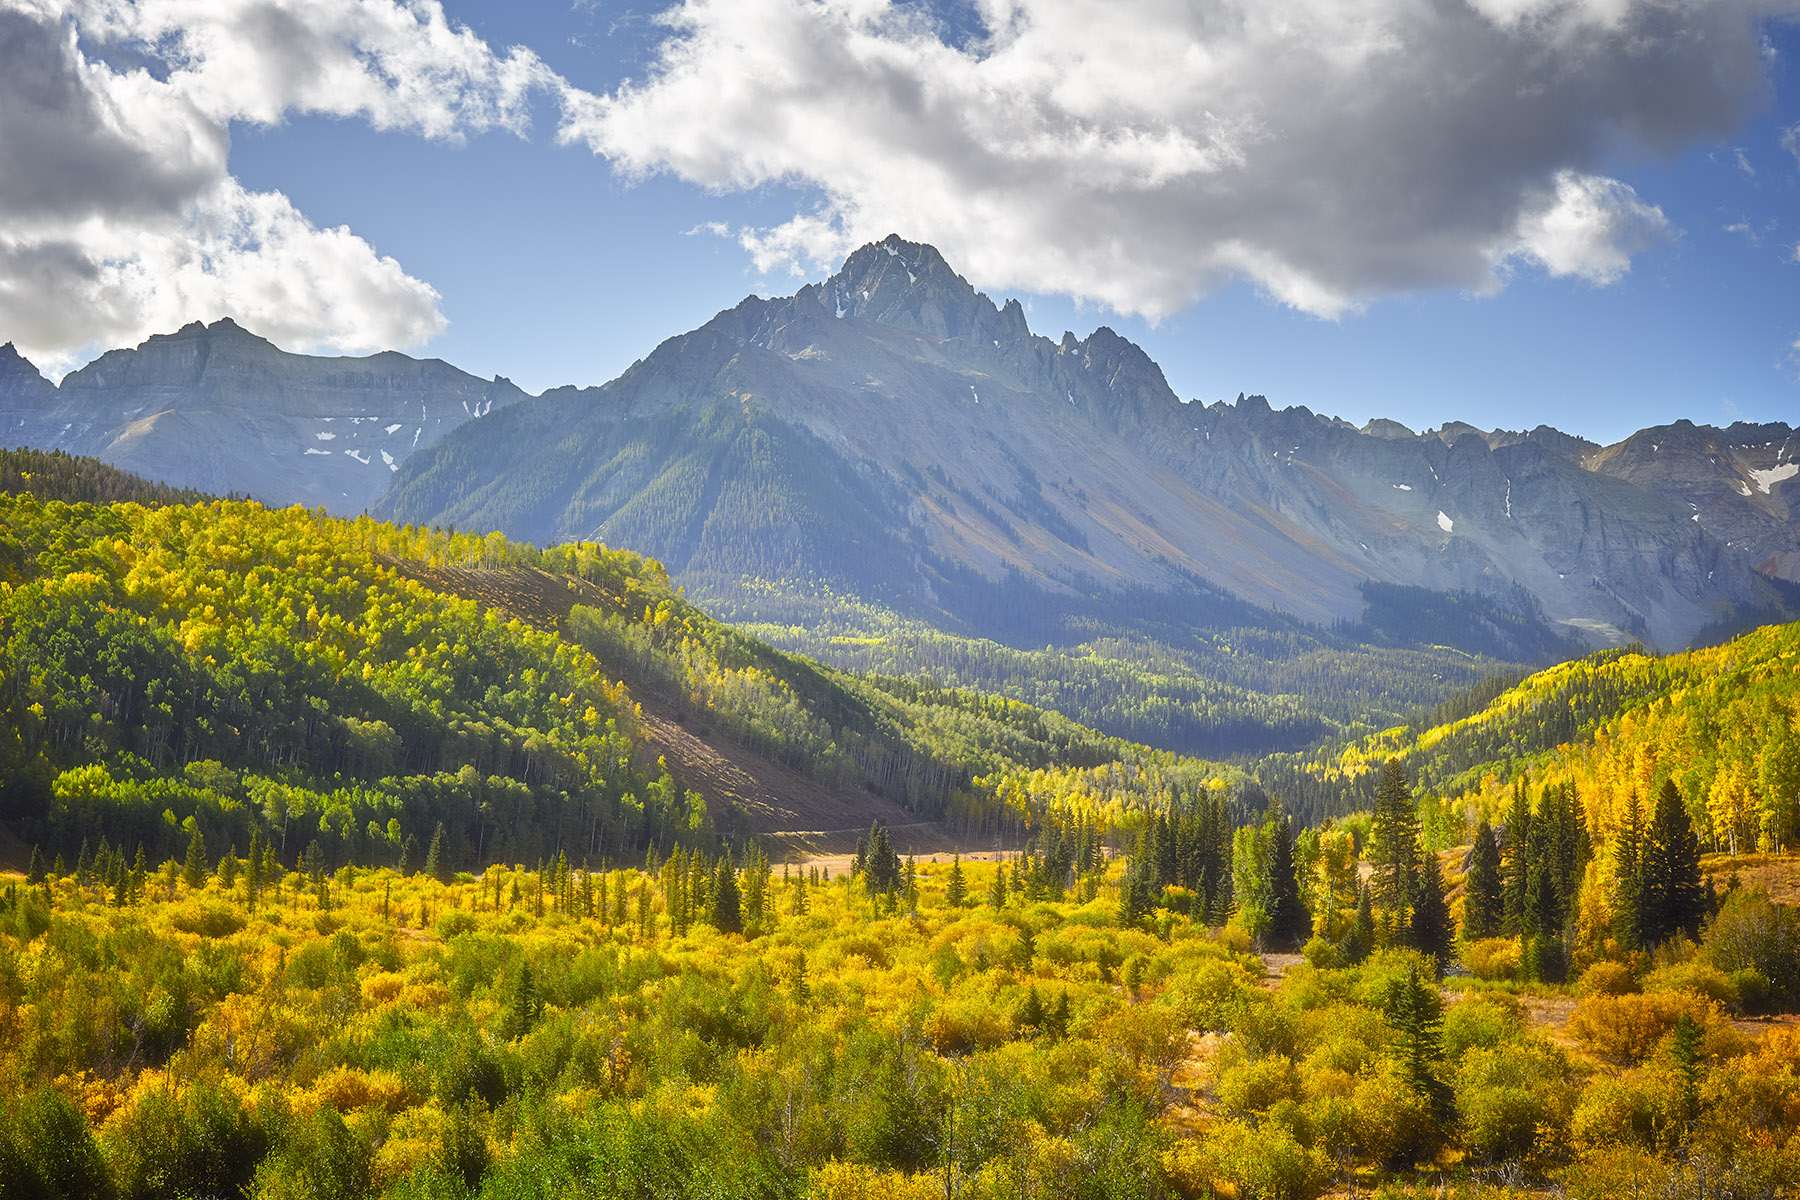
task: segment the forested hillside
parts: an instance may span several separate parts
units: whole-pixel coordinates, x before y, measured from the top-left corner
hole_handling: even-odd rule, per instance
[[[1717,647],[1659,656],[1637,646],[1598,653],[1540,672],[1506,687],[1502,678],[1405,726],[1307,754],[1271,757],[1258,765],[1256,774],[1271,791],[1342,812],[1371,805],[1383,761],[1396,757],[1433,795],[1466,802],[1469,813],[1497,816],[1515,780],[1528,776],[1539,785],[1571,784],[1579,790],[1594,828],[1614,828],[1624,819],[1633,797],[1647,808],[1655,783],[1673,776],[1710,848],[1732,852],[1790,847],[1800,833],[1800,625],[1765,626]]]
[[[1482,599],[1370,585],[1369,624],[1325,630],[1203,590],[1058,597],[1022,583],[983,585],[964,580],[959,606],[975,614],[971,622],[946,628],[826,588],[706,577],[694,583],[710,610],[771,644],[853,671],[919,678],[1006,696],[1059,712],[1111,735],[1200,757],[1242,759],[1301,747],[1323,738],[1347,738],[1403,721],[1489,678],[1578,653],[1578,647],[1545,636],[1542,624],[1521,621]]]
[[[1020,702],[961,690],[824,670],[722,625],[685,600],[654,561],[587,543],[541,551],[504,540],[343,520],[296,508],[274,513],[250,502],[71,504],[23,493],[0,496],[0,591],[3,817],[10,834],[70,860],[103,844],[160,862],[201,834],[216,851],[262,839],[287,863],[314,849],[330,865],[414,862],[432,845],[455,867],[569,857],[598,863],[755,832],[756,814],[730,810],[661,757],[635,696],[654,700],[840,796],[838,821],[859,823],[858,796],[880,797],[960,835],[1023,834],[1051,811],[1107,830],[1190,792],[1242,789],[1240,773],[1122,743]],[[1005,783],[1040,771],[1089,773],[1079,791],[1029,792]],[[15,469],[20,484],[78,477],[45,455],[44,470]]]

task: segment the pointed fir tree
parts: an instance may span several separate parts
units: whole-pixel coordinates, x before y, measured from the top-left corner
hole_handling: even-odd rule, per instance
[[[735,871],[729,857],[724,856],[719,859],[713,878],[711,893],[711,922],[721,933],[741,933],[743,928],[739,887]]]
[[[35,887],[41,886],[46,880],[46,870],[43,853],[38,845],[34,844],[31,851],[26,882],[28,886]]]
[[[1643,948],[1646,928],[1641,874],[1644,831],[1639,803],[1635,794],[1631,796],[1627,819],[1613,835],[1612,842],[1614,884],[1611,899],[1611,920],[1614,936],[1625,951]]]
[[[996,865],[996,875],[989,891],[989,904],[997,910],[1004,908],[1009,894],[1006,876],[1006,866],[1003,862]]]
[[[1415,964],[1409,964],[1406,975],[1390,994],[1385,1011],[1386,1020],[1396,1033],[1397,1050],[1407,1079],[1414,1089],[1429,1098],[1435,1115],[1440,1122],[1448,1121],[1452,1112],[1452,1095],[1449,1086],[1438,1078],[1433,1069],[1444,1057],[1442,1042],[1442,1001],[1434,981],[1426,979]]]
[[[1351,929],[1344,942],[1343,949],[1345,960],[1352,965],[1362,962],[1374,949],[1376,941],[1376,926],[1373,912],[1371,890],[1366,884],[1357,887],[1358,898]]]
[[[950,908],[959,909],[965,905],[967,898],[967,886],[965,876],[960,863],[960,853],[953,854],[953,862],[946,886],[946,903]]]
[[[1423,849],[1418,870],[1417,896],[1411,919],[1408,939],[1412,947],[1433,959],[1440,974],[1453,955],[1455,936],[1455,926],[1449,910],[1445,887],[1436,853]]]
[[[1644,937],[1647,944],[1658,944],[1679,933],[1696,937],[1707,906],[1699,866],[1699,849],[1689,816],[1674,781],[1666,779],[1659,792],[1657,804],[1645,836],[1640,877],[1645,924]]]
[[[208,874],[205,844],[202,832],[197,825],[188,845],[183,873],[183,881],[190,890],[198,890],[205,884]]]
[[[1418,859],[1419,827],[1417,813],[1404,768],[1396,757],[1386,760],[1377,793],[1372,825],[1372,839],[1375,845],[1375,878],[1380,899],[1389,910],[1402,914],[1411,905],[1414,879]]]
[[[1291,823],[1277,802],[1271,809],[1271,844],[1269,856],[1267,890],[1270,922],[1269,935],[1273,945],[1298,949],[1311,935],[1311,917],[1301,896],[1299,866],[1295,857]]]
[[[1530,855],[1533,819],[1523,777],[1515,779],[1513,797],[1505,832],[1505,843],[1502,854],[1503,866],[1503,931],[1516,935],[1528,933],[1531,920],[1528,915],[1526,895],[1530,876]]]
[[[1494,937],[1500,932],[1503,916],[1503,901],[1500,861],[1496,840],[1489,822],[1484,819],[1478,826],[1471,851],[1471,863],[1464,882],[1465,903],[1463,928],[1464,936],[1471,941]]]
[[[447,828],[443,822],[438,822],[427,852],[424,868],[426,874],[441,883],[448,884],[452,876],[450,869]]]

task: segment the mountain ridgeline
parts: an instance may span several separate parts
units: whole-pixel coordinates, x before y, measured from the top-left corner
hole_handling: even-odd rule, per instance
[[[1786,426],[1658,427],[1606,448],[1554,430],[1486,431],[1453,422],[1421,435],[1381,419],[1362,427],[1251,396],[1209,405],[1180,402],[1144,351],[1107,329],[1054,340],[1032,334],[1017,300],[996,306],[930,248],[892,237],[854,252],[834,276],[788,297],[753,298],[666,342],[607,385],[527,396],[511,385],[391,353],[351,360],[291,356],[225,320],[110,353],[54,386],[9,348],[0,349],[0,432],[7,441],[88,453],[171,485],[541,543],[599,541],[656,557],[693,599],[759,638],[832,664],[1012,697],[1132,740],[1212,757],[1283,752],[1397,726],[1495,675],[1513,675],[1605,645],[1687,646],[1800,611],[1799,436]]]
[[[591,535],[644,548],[707,595],[728,596],[744,578],[815,582],[914,614],[938,609],[960,618],[982,586],[1017,576],[1049,594],[1140,589],[1226,594],[1315,623],[1360,619],[1365,580],[1477,594],[1585,637],[1679,645],[1721,619],[1782,604],[1765,575],[1790,575],[1800,537],[1785,499],[1800,445],[1786,427],[1646,431],[1653,449],[1603,448],[1548,430],[1488,433],[1456,424],[1423,436],[1386,421],[1361,429],[1299,409],[1275,411],[1258,397],[1209,406],[1181,403],[1142,350],[1103,327],[1086,339],[1033,336],[1016,300],[999,308],[957,276],[933,249],[892,238],[856,251],[833,278],[781,299],[749,298],[692,333],[672,338],[605,388],[555,391],[506,411],[404,465],[380,509],[396,519],[492,528],[542,540]]]

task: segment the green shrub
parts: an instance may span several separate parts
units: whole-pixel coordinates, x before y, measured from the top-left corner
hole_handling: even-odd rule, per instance
[[[1642,981],[1644,993],[1691,993],[1701,996],[1726,1010],[1737,1011],[1741,1010],[1741,997],[1731,978],[1718,968],[1707,962],[1694,960],[1662,967],[1647,974]]]
[[[1255,1128],[1235,1119],[1214,1129],[1205,1143],[1204,1160],[1215,1178],[1230,1183],[1243,1200],[1305,1200],[1315,1195],[1329,1173],[1323,1154],[1302,1146],[1286,1128],[1272,1127]]]
[[[47,1087],[40,1087],[0,1106],[0,1196],[30,1197],[36,1200],[81,1200],[113,1194],[101,1151],[83,1114],[64,1094]]]
[[[1452,1005],[1445,1012],[1442,1036],[1446,1057],[1453,1062],[1471,1048],[1499,1046],[1516,1040],[1524,1030],[1524,1011],[1517,999],[1506,993],[1484,991]]]
[[[1292,1060],[1280,1055],[1271,1055],[1221,1066],[1216,1083],[1216,1092],[1227,1113],[1236,1116],[1261,1116],[1279,1101],[1295,1099],[1298,1095],[1298,1083]]]
[[[204,1084],[192,1084],[178,1096],[171,1091],[146,1091],[107,1123],[105,1141],[118,1191],[123,1200],[149,1200],[178,1195],[239,1194],[250,1182],[269,1142],[263,1129],[233,1095]]]

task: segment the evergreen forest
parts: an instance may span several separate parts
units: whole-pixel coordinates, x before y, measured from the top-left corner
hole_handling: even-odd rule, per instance
[[[80,459],[20,452],[0,459],[0,875],[0,1197],[910,1197],[1794,1196],[1800,1170],[1800,626],[1766,626],[1716,647],[1663,656],[1633,645],[1528,673],[1521,658],[1465,652],[1461,692],[1425,686],[1370,721],[1382,630],[1424,612],[1453,625],[1472,600],[1373,593],[1363,629],[1211,632],[1207,651],[1141,647],[1144,687],[1076,654],[935,634],[869,610],[849,624],[729,624],[684,595],[655,560],[592,542],[551,546],[177,493]],[[777,814],[727,797],[692,749],[694,738],[729,749],[740,768],[822,799],[812,843],[778,835]],[[1214,760],[1147,745],[1158,706],[1185,714]],[[1285,639],[1286,655],[1241,653],[1254,637]],[[1321,701],[1283,706],[1272,676]],[[837,666],[802,653],[829,639]]]

